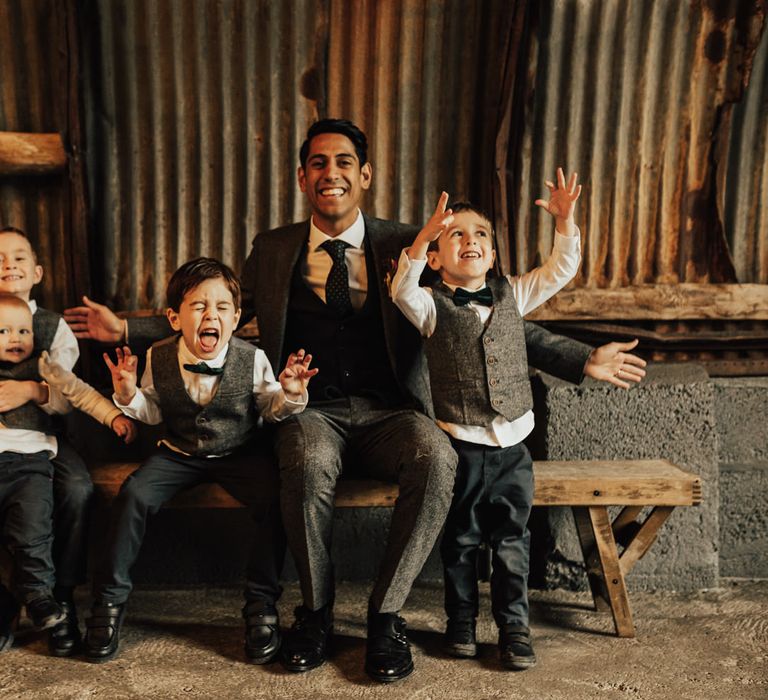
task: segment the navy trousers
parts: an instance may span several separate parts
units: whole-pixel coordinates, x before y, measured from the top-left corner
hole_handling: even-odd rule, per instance
[[[280,596],[279,577],[282,569],[286,548],[279,507],[279,482],[276,464],[266,447],[250,445],[232,455],[210,458],[186,456],[163,447],[145,462],[124,482],[111,510],[105,548],[99,557],[94,578],[94,597],[97,602],[125,603],[132,589],[130,571],[138,555],[144,537],[148,515],[156,513],[162,505],[179,492],[200,483],[211,482],[218,483],[229,493],[249,508],[254,525],[253,542],[247,567],[245,596],[247,601],[262,600],[273,604]]]
[[[3,543],[11,553],[13,564],[12,587],[18,602],[26,603],[43,596],[51,595],[55,580],[52,558],[53,466],[45,451],[31,454],[0,453],[0,516]]]
[[[534,490],[532,461],[525,445],[520,444],[505,448],[492,447],[450,439],[459,459],[452,502],[446,522],[441,548],[445,585],[445,609],[448,617],[461,619],[478,616],[477,560],[481,544],[487,541],[492,551],[491,600],[494,619],[499,626],[506,624],[528,624],[528,603],[527,580],[529,567],[530,534],[527,528]]]

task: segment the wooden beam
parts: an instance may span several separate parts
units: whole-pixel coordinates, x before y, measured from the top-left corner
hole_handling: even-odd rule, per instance
[[[610,289],[591,289],[583,288],[561,291],[546,303],[526,316],[528,320],[538,321],[551,320],[665,320],[719,319],[724,320],[768,320],[768,285],[752,284],[706,284],[682,283],[674,285],[647,285]]]
[[[0,176],[33,175],[46,175],[59,173],[65,170],[67,163],[67,157],[61,137],[58,133],[34,133],[4,132],[0,131]]]

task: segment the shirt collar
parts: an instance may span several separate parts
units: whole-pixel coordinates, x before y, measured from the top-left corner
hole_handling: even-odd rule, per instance
[[[470,293],[479,291],[487,287],[487,282],[480,287],[473,289],[466,287],[461,287],[461,288]],[[444,281],[442,283],[454,293],[459,287],[458,285],[451,285]]]
[[[308,243],[310,252],[315,252],[326,240],[341,240],[347,243],[352,247],[357,248],[362,248],[365,234],[365,223],[362,213],[358,208],[358,216],[352,225],[339,235],[334,237],[330,237],[319,229],[315,224],[312,217],[310,221],[310,230]]]
[[[28,305],[29,305],[30,311],[33,315],[36,313],[38,307],[36,301],[33,299],[31,299],[27,301]]]
[[[210,360],[202,360],[193,354],[187,347],[183,337],[181,337],[178,346],[178,355],[182,364],[197,364],[204,361],[210,367],[216,368],[224,366],[226,359],[229,343],[224,347],[216,357]]]

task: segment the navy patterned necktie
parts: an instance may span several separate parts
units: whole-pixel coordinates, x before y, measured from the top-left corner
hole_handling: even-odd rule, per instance
[[[327,278],[325,290],[326,304],[342,317],[350,315],[352,311],[349,286],[349,274],[345,258],[345,252],[349,244],[340,240],[328,240],[320,245],[329,255],[333,261],[332,266]]]

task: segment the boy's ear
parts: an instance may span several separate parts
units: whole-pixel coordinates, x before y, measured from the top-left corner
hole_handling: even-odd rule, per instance
[[[43,267],[40,265],[35,265],[34,274],[34,280],[33,284],[36,285],[42,280],[43,276]]]
[[[241,308],[238,308],[235,313],[234,318],[234,327],[236,330],[241,316],[242,310]]]
[[[175,311],[171,308],[167,308],[166,315],[171,326],[174,331],[179,332],[181,329],[181,325],[178,312]]]
[[[441,265],[436,251],[427,251],[427,263],[430,268],[435,271],[439,271],[441,269]]]

